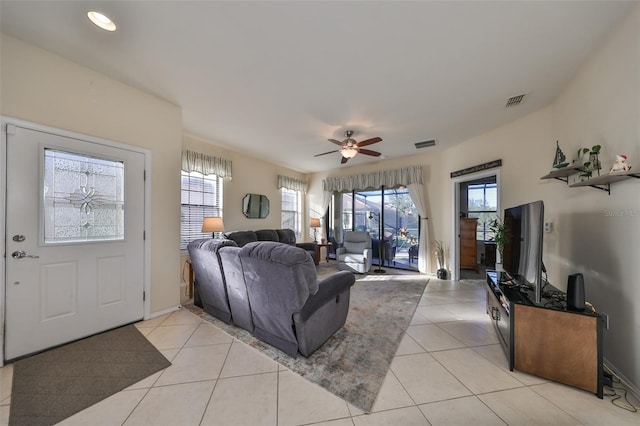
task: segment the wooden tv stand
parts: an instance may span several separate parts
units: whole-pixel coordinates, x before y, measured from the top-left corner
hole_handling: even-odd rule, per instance
[[[494,271],[487,271],[487,312],[490,316],[509,361],[510,370],[518,370],[595,393],[599,398],[603,398],[602,317],[589,311],[579,312],[566,309],[565,294],[550,285],[545,286],[542,302],[536,305],[533,291],[515,285],[502,274]]]

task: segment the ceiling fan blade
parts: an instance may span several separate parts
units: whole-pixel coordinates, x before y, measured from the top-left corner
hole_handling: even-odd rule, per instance
[[[342,157],[341,160],[341,164],[345,164],[348,160],[348,158],[346,157]]]
[[[325,155],[337,152],[339,152],[339,150],[334,150],[330,151],[319,154],[314,155],[314,157],[322,156]]]
[[[328,141],[341,146],[343,145],[343,142],[337,141],[339,140],[332,139],[328,139]]]
[[[358,152],[366,155],[375,156],[377,157],[381,155],[381,153],[376,151],[365,149],[360,149],[362,148],[358,149]]]
[[[356,146],[360,147],[369,145],[380,142],[383,140],[379,137],[375,137],[356,143]]]

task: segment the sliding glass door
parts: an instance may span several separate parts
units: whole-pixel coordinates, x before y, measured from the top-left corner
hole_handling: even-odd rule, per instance
[[[418,264],[418,241],[420,220],[419,216],[406,188],[381,189],[366,191],[356,191],[345,193],[334,193],[329,208],[328,232],[333,252],[342,242],[344,231],[366,231],[372,236],[373,250],[373,264],[404,269],[417,270]]]

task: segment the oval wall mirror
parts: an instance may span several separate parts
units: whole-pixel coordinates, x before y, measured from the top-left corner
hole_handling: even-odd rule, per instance
[[[243,199],[243,211],[244,215],[248,218],[266,218],[269,213],[269,199],[265,195],[253,194],[247,194]]]

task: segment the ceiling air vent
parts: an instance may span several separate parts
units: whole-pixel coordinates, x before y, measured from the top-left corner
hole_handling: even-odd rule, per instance
[[[525,97],[525,94],[521,94],[521,95],[510,97],[507,101],[506,105],[504,106],[507,108],[513,107],[518,105],[522,102],[524,97]]]
[[[436,145],[436,143],[435,139],[431,140],[425,141],[415,143],[415,145],[416,149],[420,149],[430,147],[432,147]]]

